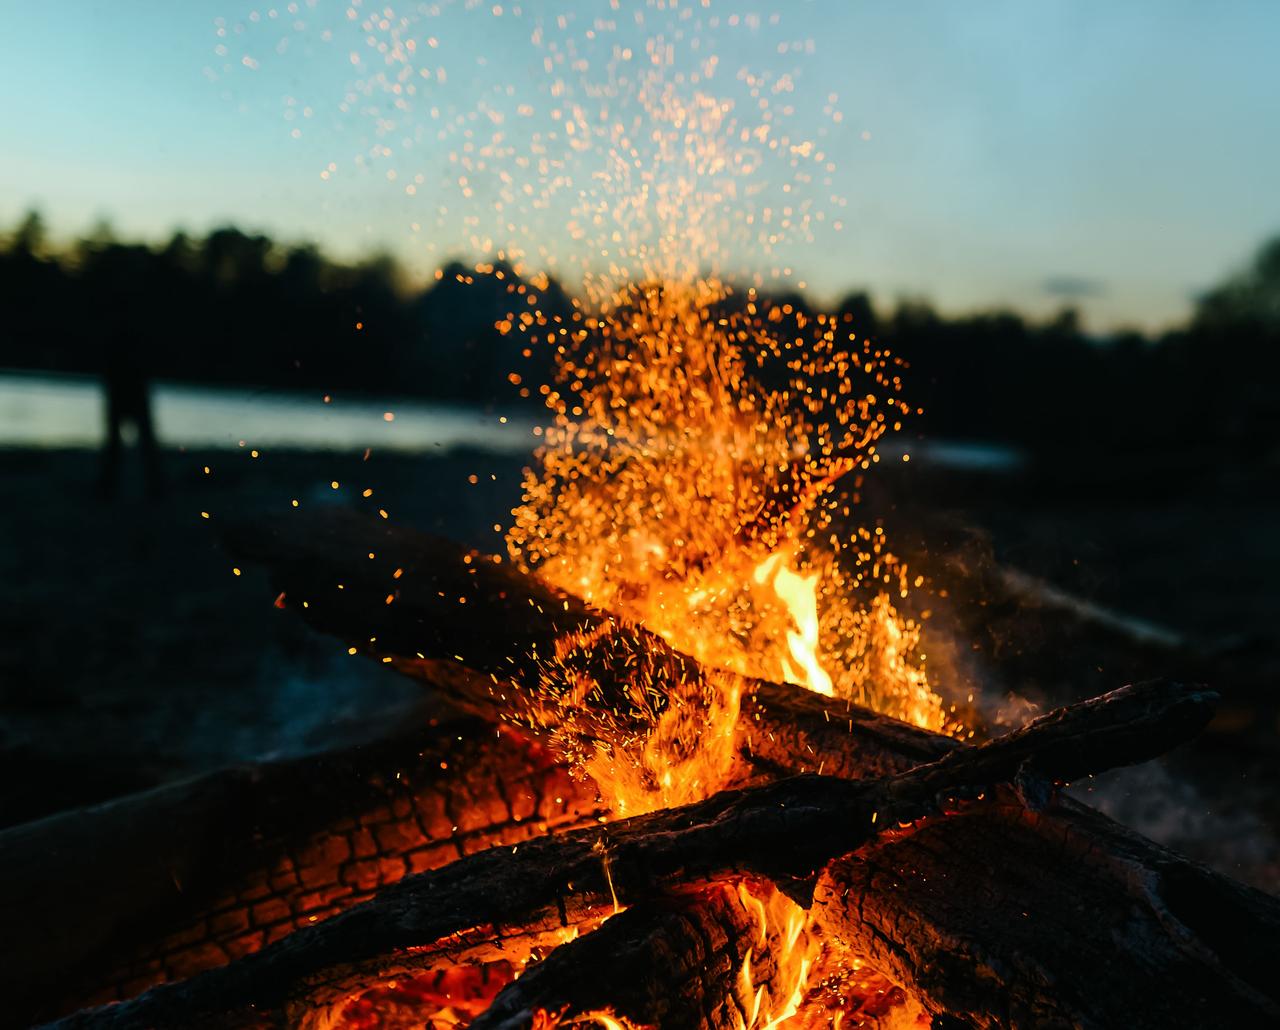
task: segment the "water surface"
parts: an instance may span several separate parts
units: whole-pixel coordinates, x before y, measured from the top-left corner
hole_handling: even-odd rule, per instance
[[[536,444],[532,420],[484,411],[477,407],[410,400],[382,401],[334,396],[327,404],[320,393],[303,394],[243,387],[210,387],[161,382],[152,386],[153,415],[162,446],[195,448],[286,447],[325,450],[359,450],[367,447],[405,452],[446,451],[463,445],[508,453],[530,452]],[[91,377],[0,373],[0,446],[41,447],[98,447],[102,442],[105,413],[104,395],[98,381]]]

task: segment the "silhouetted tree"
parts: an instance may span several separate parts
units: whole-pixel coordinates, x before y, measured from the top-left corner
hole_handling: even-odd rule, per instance
[[[0,242],[0,365],[93,372],[103,367],[102,341],[125,328],[151,374],[159,377],[339,391],[391,391],[484,403],[537,402],[539,385],[549,380],[556,347],[580,327],[571,298],[553,278],[524,276],[503,260],[471,266],[452,261],[424,288],[412,287],[393,258],[383,254],[352,264],[335,262],[310,243],[287,245],[227,225],[198,238],[179,231],[155,247],[119,241],[105,221],[64,251],[51,244],[39,213],[30,211]],[[944,318],[924,299],[908,298],[880,311],[865,292],[849,293],[833,312],[842,328],[891,350],[909,363],[906,398],[926,411],[911,428],[943,436],[1012,440],[1069,458],[1088,449],[1218,445],[1264,450],[1280,439],[1280,243],[1279,238],[1262,247],[1250,265],[1201,297],[1189,326],[1153,339],[1128,332],[1101,339],[1085,335],[1077,312],[1068,308],[1042,324],[1002,310]],[[815,330],[815,311],[805,296],[739,292],[722,301],[723,311],[742,311],[752,297],[783,339]],[[758,375],[784,384],[787,370],[760,360]]]

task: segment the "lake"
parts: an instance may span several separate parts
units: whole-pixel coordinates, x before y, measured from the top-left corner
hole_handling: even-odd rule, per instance
[[[214,387],[161,382],[152,386],[153,409],[159,438],[163,446],[192,448],[281,447],[320,450],[361,450],[369,448],[410,453],[437,453],[464,446],[511,454],[530,453],[537,444],[533,420],[469,406],[401,399],[397,401],[334,397],[327,403],[322,395],[236,386]],[[104,396],[97,378],[0,371],[0,447],[96,447],[101,444],[105,414]],[[908,449],[914,462],[958,471],[1003,474],[1019,471],[1027,458],[1019,449],[997,443],[937,440],[907,442],[902,439],[886,439],[879,450],[886,459],[899,460]]]
[[[525,417],[508,417],[462,405],[336,397],[327,403],[319,393],[302,394],[245,387],[211,387],[162,382],[152,385],[153,414],[162,446],[187,448],[286,447],[325,450],[360,450],[367,447],[408,452],[440,451],[467,446],[508,453],[530,452],[536,444],[533,421]],[[98,447],[102,442],[106,403],[99,382],[92,377],[0,372],[0,447]]]

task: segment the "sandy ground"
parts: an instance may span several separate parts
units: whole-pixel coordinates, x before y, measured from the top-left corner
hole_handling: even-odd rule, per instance
[[[350,658],[338,643],[313,633],[291,614],[275,611],[265,577],[252,568],[237,577],[216,536],[220,518],[286,510],[294,497],[307,506],[341,503],[380,504],[402,518],[475,543],[494,546],[493,522],[517,485],[520,462],[470,455],[408,461],[308,453],[264,454],[255,460],[246,452],[165,455],[169,486],[162,499],[146,499],[140,483],[127,479],[117,500],[105,501],[96,494],[97,455],[87,451],[0,451],[0,726],[0,822],[9,823],[237,761],[333,746],[374,734],[401,720],[422,717],[423,693],[416,686],[366,661]],[[369,486],[377,493],[368,502],[359,495]]]
[[[370,737],[434,711],[421,689],[306,628],[292,613],[275,611],[266,578],[251,568],[236,576],[216,537],[219,519],[287,510],[291,502],[385,507],[393,519],[493,550],[501,544],[495,529],[518,499],[521,459],[471,452],[417,456],[268,452],[169,453],[167,494],[152,501],[132,478],[112,502],[96,495],[97,456],[90,451],[0,450],[0,824],[9,824],[229,763],[329,747]],[[1225,689],[1224,713],[1204,737],[1168,760],[1082,786],[1108,811],[1226,871],[1273,890],[1279,889],[1280,708],[1276,682],[1280,604],[1280,499],[1253,483],[1181,497],[1079,484],[964,479],[914,470],[888,477],[880,505],[891,530],[941,555],[937,525],[959,526],[981,545],[991,568],[1015,567],[1081,598],[1173,628],[1197,644],[1196,672]],[[1122,634],[1062,626],[1056,614],[961,597],[952,593],[953,620],[933,624],[969,680],[951,687],[982,692],[986,711],[1016,721],[1027,713],[1149,674],[1180,674],[1165,655],[1128,647]]]

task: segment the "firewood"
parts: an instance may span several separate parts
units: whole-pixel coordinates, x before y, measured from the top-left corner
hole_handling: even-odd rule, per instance
[[[840,1012],[850,1024],[867,1030],[920,1025],[921,1010],[899,989],[874,973],[852,974],[852,959],[843,948],[824,942],[807,924],[803,912],[766,884],[721,884],[644,901],[607,920],[601,927],[558,948],[502,990],[485,1013],[468,1025],[473,1030],[526,1030],[554,1018],[560,1026],[597,1025],[602,1012],[631,1026],[683,1030],[769,1025],[803,1007],[824,1015],[823,1027]],[[831,989],[836,978],[844,997]]]
[[[886,836],[829,865],[816,886],[814,912],[818,924],[923,1001],[928,1009],[984,1030],[1048,1028],[1229,1028],[1280,1024],[1280,903],[1117,828],[1099,835],[1096,814],[1075,803],[1056,806],[1052,813],[1037,813],[1007,796],[1002,803],[974,808],[901,837]]]
[[[1210,716],[1214,695],[1194,688],[1158,683],[1121,689],[1105,697],[1050,714],[1009,736],[891,777],[856,782],[811,774],[718,794],[704,801],[627,820],[604,827],[541,838],[516,847],[491,849],[383,889],[371,900],[323,923],[304,928],[251,956],[180,983],[160,986],[132,1001],[67,1017],[59,1026],[136,1028],[257,1025],[272,1018],[282,1021],[290,1006],[314,1005],[314,996],[333,998],[422,948],[439,949],[468,937],[502,939],[510,928],[522,934],[546,932],[600,916],[610,907],[633,905],[683,887],[762,876],[803,898],[807,883],[830,859],[847,854],[879,836],[940,814],[961,798],[981,797],[999,783],[1015,779],[1055,782],[1153,756],[1198,730]]]
[[[777,938],[781,929],[768,927],[762,906],[745,901],[736,885],[724,883],[701,890],[644,901],[607,920],[600,928],[562,946],[500,992],[486,1012],[470,1024],[471,1030],[527,1030],[549,1015],[571,1025],[601,1011],[626,1019],[632,1025],[677,1030],[704,1028],[734,1030],[750,1024],[755,992],[762,989],[767,997],[785,997],[791,988],[779,974]],[[750,977],[743,979],[744,961]]]
[[[558,641],[575,631],[615,628],[630,649],[676,682],[702,676],[699,665],[644,629],[615,618],[515,570],[497,558],[467,551],[450,542],[341,509],[312,514],[297,512],[277,520],[230,525],[224,532],[228,543],[241,556],[268,566],[277,590],[309,623],[407,674],[426,681],[462,709],[494,721],[521,720],[548,730],[546,713],[535,711],[531,692],[546,673]],[[955,741],[848,703],[823,699],[798,686],[743,680],[743,745],[754,757],[785,771],[815,771],[857,777],[901,771],[958,747]]]
[[[0,834],[0,917],[6,927],[23,927],[22,942],[0,967],[0,982],[9,1016],[23,1023],[138,993],[150,986],[221,965],[369,898],[380,886],[495,844],[513,844],[564,826],[580,825],[598,815],[594,786],[571,778],[546,750],[514,731],[464,718],[395,739],[338,752],[226,769],[147,792],[17,827]]]
[[[502,635],[536,644],[546,654],[559,633],[604,616],[529,579],[475,557],[466,566],[457,547],[346,515],[291,527],[242,527],[234,541],[269,564],[281,586],[321,600],[301,612],[318,626],[367,646],[413,675],[453,683],[450,689],[491,699],[489,715],[496,718],[519,689]],[[1226,967],[1226,991],[1242,978],[1252,989],[1272,990],[1253,970],[1280,967],[1280,935],[1271,930],[1279,910],[1275,899],[1241,888],[1229,879],[1180,858],[1075,801],[1059,798],[1037,820],[1050,836],[1078,839],[1082,850],[1118,857],[1114,861],[1089,865],[1089,876],[1122,887],[1129,881],[1157,880],[1172,867],[1185,910],[1214,913],[1222,925],[1244,927],[1255,944],[1245,951],[1230,947],[1223,935],[1201,934],[1199,918],[1163,922],[1170,947],[1189,935],[1190,945]],[[754,683],[743,696],[743,750],[776,772],[815,770],[854,778],[896,771],[960,747],[960,743],[785,684]],[[492,673],[470,673],[424,633],[424,659],[394,650],[402,629],[452,615],[453,591],[402,594],[392,606],[368,603],[382,584],[376,573],[364,587],[366,598],[343,610],[323,600],[332,562],[350,554],[366,557],[372,541],[397,568],[419,553],[426,556],[418,569],[428,577],[450,577],[460,569],[467,580],[450,579],[450,587],[472,585],[465,616],[481,611],[492,636],[474,646],[471,660]],[[1021,877],[1019,851],[1001,846],[1001,824],[988,821],[968,845],[989,860],[958,888],[957,912],[981,903],[985,922],[994,928],[1024,919],[1030,905],[999,890],[1000,879]],[[887,947],[899,947],[915,956],[921,969],[946,968],[956,988],[988,999],[997,1011],[1000,986],[985,979],[984,967],[947,962],[944,927],[918,927],[920,939],[897,943],[893,929],[916,924],[894,923],[881,928]],[[902,967],[893,967],[938,1012],[948,1011],[947,992]],[[934,833],[973,834],[974,821],[946,820]],[[490,619],[487,593],[504,598],[506,618]],[[1026,949],[1005,937],[1005,961],[1019,960]],[[343,575],[360,584],[362,566],[356,560],[343,565]],[[993,962],[1000,953],[999,934],[986,942]],[[1063,982],[1084,968],[1078,963],[1056,973]],[[494,698],[492,676],[498,676],[506,696]],[[1089,976],[1082,974],[1071,983],[1088,987]],[[1158,981],[1162,971],[1153,965],[1150,975]]]

